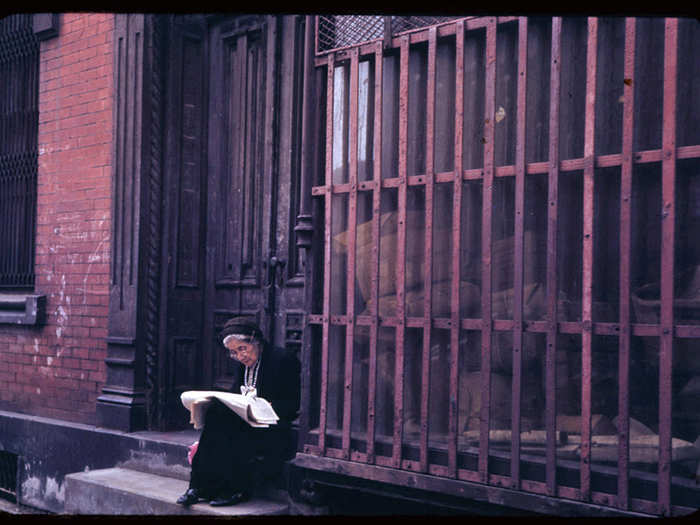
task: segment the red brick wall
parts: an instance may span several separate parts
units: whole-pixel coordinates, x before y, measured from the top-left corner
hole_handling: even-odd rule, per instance
[[[47,295],[47,323],[41,327],[21,327],[0,325],[0,362],[8,364],[0,369],[0,408],[92,424],[95,420],[95,403],[105,379],[111,216],[112,71],[112,40],[115,15],[102,13],[60,15],[59,35],[41,43],[39,103],[39,157],[36,246],[36,292]]]

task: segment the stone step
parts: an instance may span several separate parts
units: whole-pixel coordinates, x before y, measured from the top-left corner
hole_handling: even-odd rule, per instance
[[[246,502],[228,507],[212,507],[205,502],[196,504],[187,508],[175,503],[176,499],[187,490],[188,482],[184,480],[130,469],[116,467],[112,468],[70,474],[65,476],[65,513],[70,514],[137,515],[214,515],[237,516],[272,515],[284,515],[289,513],[289,505],[285,502],[257,496]]]

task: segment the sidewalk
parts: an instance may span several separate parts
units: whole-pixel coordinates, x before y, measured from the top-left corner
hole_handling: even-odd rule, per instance
[[[31,507],[14,503],[0,498],[0,516],[8,514],[16,515],[21,514],[46,515],[52,515],[52,513]]]

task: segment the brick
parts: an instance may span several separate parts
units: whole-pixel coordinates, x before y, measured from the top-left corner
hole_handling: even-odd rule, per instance
[[[90,381],[94,381],[100,383],[104,383],[105,379],[106,381],[106,376],[104,372],[100,371],[89,371],[88,376]]]
[[[90,371],[95,371],[99,370],[100,367],[98,362],[90,359],[82,359],[81,362],[81,370]]]
[[[111,198],[112,84],[113,80],[112,45],[113,15],[108,13],[60,14],[62,21],[59,37],[41,43],[39,114],[39,173],[37,202],[36,261],[37,284],[47,295],[47,325],[37,330],[16,332],[0,329],[0,359],[3,363],[0,385],[3,400],[11,399],[30,413],[83,421],[94,420],[94,402],[104,383],[110,270]]]

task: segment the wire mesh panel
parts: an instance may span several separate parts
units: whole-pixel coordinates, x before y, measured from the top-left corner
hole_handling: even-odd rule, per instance
[[[355,45],[382,38],[388,33],[392,36],[408,31],[450,21],[458,17],[436,16],[379,16],[357,15],[327,15],[318,17],[317,24],[317,53],[321,53],[336,49]]]
[[[321,425],[303,440],[309,453],[446,478],[649,514],[672,515],[699,508],[700,441],[700,252],[695,241],[700,234],[700,99],[693,95],[700,73],[693,57],[700,51],[700,24],[692,20],[589,18],[466,18],[406,34],[428,20],[392,19],[388,34],[405,33],[387,44],[377,16],[372,45],[334,51],[315,63],[327,66],[325,180],[311,190],[325,209],[323,305],[309,321],[329,333],[343,333],[342,341],[319,340]]]
[[[373,40],[382,37],[384,33],[384,17],[378,16],[336,15],[319,16],[317,26],[317,52],[326,51],[337,48],[350,46],[356,44]]]

